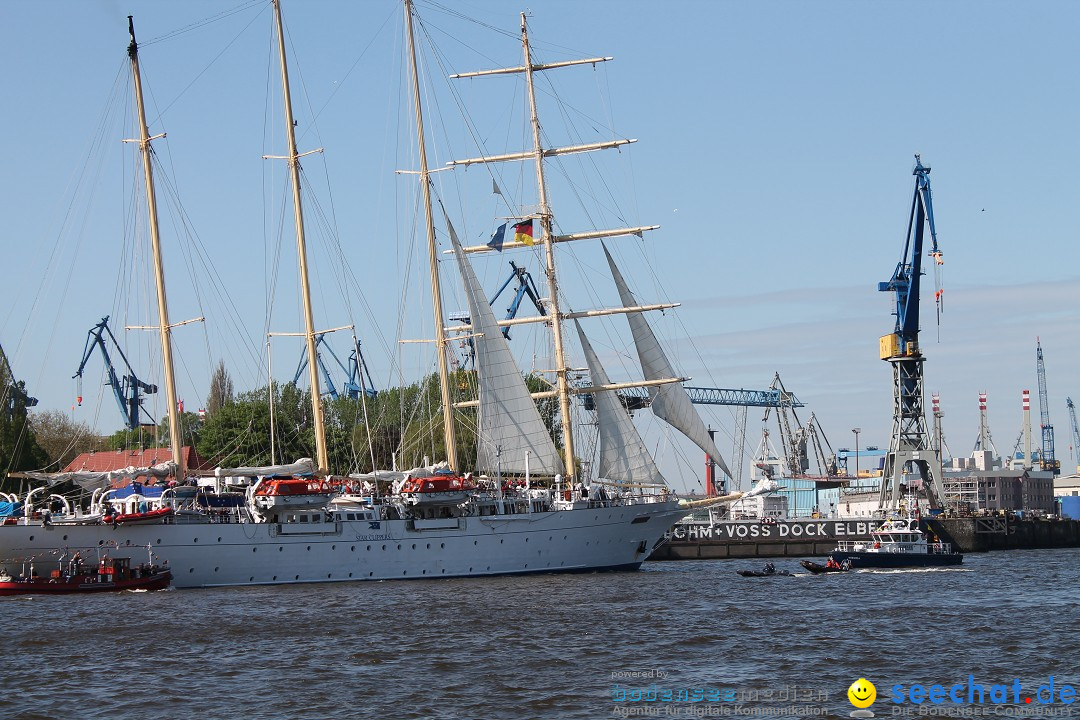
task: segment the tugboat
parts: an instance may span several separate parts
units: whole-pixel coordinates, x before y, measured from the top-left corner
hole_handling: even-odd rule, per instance
[[[169,586],[172,576],[168,568],[149,563],[142,563],[132,568],[130,558],[102,556],[96,568],[85,566],[79,552],[75,554],[70,561],[51,571],[48,577],[37,575],[31,562],[28,573],[16,576],[0,571],[0,595],[13,595],[32,594],[43,595],[94,592],[114,592],[124,590],[159,590]]]
[[[870,541],[841,541],[829,557],[832,561],[841,565],[848,561],[854,569],[874,568],[937,567],[959,565],[963,560],[963,554],[953,550],[950,544],[937,541],[928,544],[925,534],[920,530],[918,519],[889,519],[877,530],[870,532]]]

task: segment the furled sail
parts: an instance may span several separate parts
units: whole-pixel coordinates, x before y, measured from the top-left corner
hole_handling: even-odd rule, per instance
[[[663,484],[664,480],[651,456],[645,447],[637,430],[616,391],[593,391],[599,431],[600,454],[598,476],[624,483],[643,484]],[[579,323],[575,320],[579,339],[594,386],[611,384],[609,379]]]
[[[100,472],[90,471],[78,471],[55,473],[26,472],[21,475],[25,477],[45,481],[47,488],[65,482],[72,482],[87,490],[91,490],[101,487],[105,487],[114,482],[127,479],[134,479],[139,477],[160,478],[173,477],[176,473],[176,465],[169,461],[149,467],[130,467],[109,471]]]
[[[474,339],[475,359],[479,383],[479,415],[478,468],[483,471],[525,472],[527,452],[529,472],[545,474],[561,473],[563,469],[561,457],[536,407],[535,403],[490,307],[473,269],[465,254],[448,217],[447,224],[467,296]]]
[[[293,463],[265,466],[228,468],[216,470],[217,475],[228,477],[284,476],[311,475],[316,471],[312,458],[302,458]]]
[[[712,440],[685,390],[679,382],[648,387],[653,413],[681,432],[712,458],[730,478],[731,472]],[[645,379],[652,380],[676,377],[670,362],[660,346],[653,331],[641,313],[631,313],[626,316],[629,321]],[[605,245],[604,252],[624,307],[638,304]]]

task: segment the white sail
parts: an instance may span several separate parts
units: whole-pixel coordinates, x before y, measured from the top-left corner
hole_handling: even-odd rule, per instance
[[[563,472],[563,464],[559,453],[539,413],[471,265],[466,256],[448,217],[447,224],[468,300],[479,385],[479,433],[477,466],[482,471],[525,472],[528,452],[527,467],[531,473],[550,474]]]
[[[731,472],[715,445],[685,390],[679,382],[648,387],[653,413],[681,432],[712,458],[730,478]],[[627,317],[633,335],[644,377],[649,380],[677,377],[666,355],[660,346],[653,331],[641,313],[629,313]],[[604,251],[623,305],[629,307],[638,304],[605,245]]]
[[[593,391],[593,397],[598,420],[600,453],[598,476],[624,483],[641,483],[664,484],[664,479],[644,445],[638,432],[616,391]],[[610,381],[579,323],[574,321],[593,385],[608,385]]]

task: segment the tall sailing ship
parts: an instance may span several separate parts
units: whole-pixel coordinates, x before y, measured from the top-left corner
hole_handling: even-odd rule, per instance
[[[469,308],[468,327],[447,328],[444,324],[435,225],[413,34],[414,11],[410,0],[404,2],[431,283],[447,460],[427,467],[334,478],[330,473],[315,357],[316,334],[310,297],[297,151],[279,1],[273,0],[283,90],[312,402],[317,457],[287,466],[220,469],[218,475],[252,477],[247,493],[216,493],[179,482],[151,494],[152,480],[143,489],[144,508],[128,496],[124,523],[117,522],[114,492],[103,485],[123,474],[82,475],[73,479],[98,486],[90,512],[52,515],[34,511],[31,493],[21,511],[0,526],[0,561],[6,565],[98,547],[148,547],[170,564],[177,588],[242,585],[637,569],[687,509],[667,485],[616,391],[629,387],[649,387],[652,410],[727,469],[643,313],[673,304],[640,305],[606,247],[604,251],[622,307],[575,312],[562,308],[555,259],[556,244],[639,234],[651,226],[556,235],[544,173],[545,157],[619,147],[630,139],[561,148],[542,147],[533,76],[555,68],[601,62],[608,57],[544,64],[533,61],[525,15],[521,16],[522,67],[456,75],[524,74],[534,147],[517,154],[457,161],[459,166],[493,162],[533,161],[537,180],[536,237],[504,242],[502,251],[537,245],[548,277],[547,313],[517,322],[548,322],[553,338],[556,380],[552,391],[531,393],[481,287],[469,256],[492,248],[463,246],[445,212],[446,229]],[[187,477],[181,457],[164,278],[161,265],[149,145],[134,29],[131,25],[129,53],[139,112],[147,201],[154,248],[164,382],[168,390],[173,461],[155,469],[131,469],[127,475]],[[611,383],[579,321],[616,313],[628,317],[645,379],[627,383]],[[479,390],[476,401],[453,402],[448,357],[454,331],[466,333],[474,345]],[[600,458],[587,478],[575,453],[571,406],[574,395],[594,398]],[[454,407],[477,408],[477,458],[458,457]],[[571,321],[592,379],[588,385],[572,384],[566,349],[567,321]],[[561,443],[554,442],[535,402],[553,396],[558,404]]]

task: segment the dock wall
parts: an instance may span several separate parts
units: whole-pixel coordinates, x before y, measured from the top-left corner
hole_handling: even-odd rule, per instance
[[[845,520],[800,520],[770,524],[755,522],[723,522],[712,525],[702,522],[681,523],[675,526],[664,543],[651,554],[650,560],[800,557],[822,557],[835,549],[839,540],[869,539],[869,532],[880,522]],[[921,522],[922,529],[964,553],[999,550],[1080,547],[1080,520],[1019,519],[1000,516],[976,517],[927,518]]]

